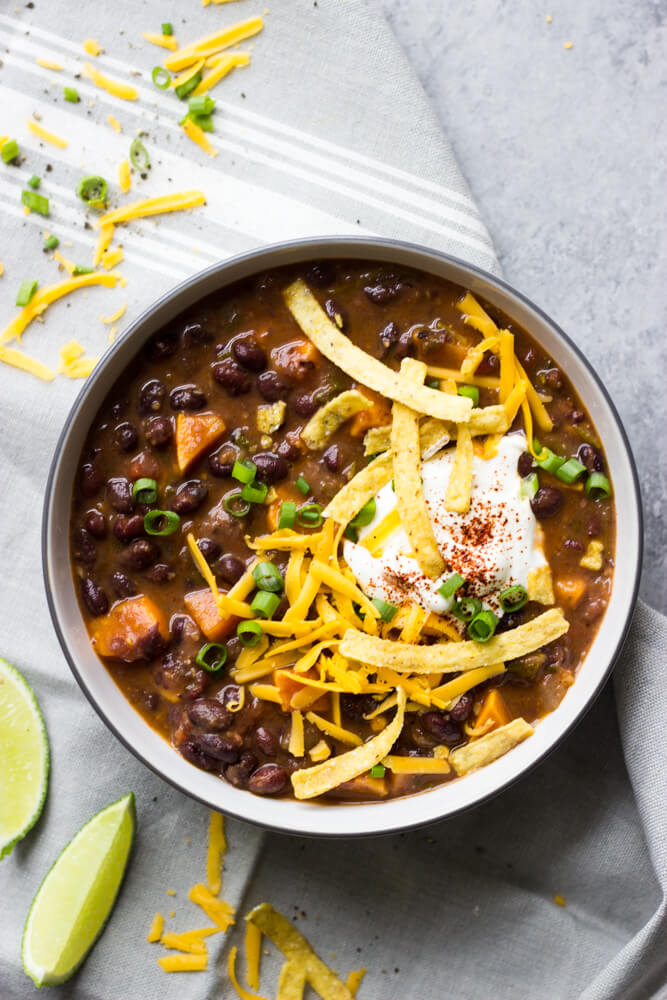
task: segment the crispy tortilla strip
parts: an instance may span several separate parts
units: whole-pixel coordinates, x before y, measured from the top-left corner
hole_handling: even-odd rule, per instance
[[[480,643],[470,640],[457,643],[447,642],[427,646],[410,644],[370,636],[356,629],[349,629],[345,634],[339,648],[341,655],[368,665],[390,668],[396,671],[421,674],[462,671],[498,663],[525,655],[558,638],[569,630],[569,625],[559,607],[547,611],[532,620],[513,629],[495,636],[486,643]]]
[[[287,961],[305,970],[307,980],[323,1000],[353,1000],[353,995],[346,986],[317,956],[306,939],[296,929],[287,918],[265,902],[257,906],[245,918],[256,925],[262,934],[266,935],[284,955]]]
[[[473,475],[473,460],[474,456],[470,432],[465,425],[460,425],[456,447],[445,498],[445,509],[465,515],[470,506]]]
[[[395,372],[353,344],[330,320],[308,287],[300,278],[282,292],[287,307],[300,327],[321,353],[358,382],[389,398],[418,411],[441,419],[462,422],[468,421],[472,403],[469,398],[452,395],[422,386],[416,386],[402,375]]]
[[[546,565],[529,570],[527,578],[527,591],[529,600],[538,602],[545,605],[553,605],[555,601],[553,588],[551,571],[549,565]]]
[[[407,535],[413,552],[422,572],[434,580],[444,572],[445,565],[437,544],[424,496],[421,477],[421,463],[418,414],[412,409],[399,402],[394,402],[392,412],[391,447],[393,459],[396,505],[403,528]],[[426,365],[407,357],[401,364],[401,373],[414,382],[420,384],[426,376]]]
[[[510,402],[519,405],[522,397],[520,388],[513,399],[504,405],[498,404],[472,410],[469,421],[465,426],[473,437],[494,434],[503,434],[508,431],[517,410],[513,410],[512,419],[509,418]],[[423,458],[429,458],[443,447],[451,440],[455,440],[458,435],[457,425],[447,421],[441,421],[434,418],[428,418],[420,425],[420,445]],[[364,439],[364,455],[372,455],[387,451],[390,447],[391,426],[386,426],[369,429]]]
[[[359,776],[380,762],[387,755],[401,731],[405,712],[406,696],[404,691],[400,686],[397,690],[398,699],[396,716],[379,734],[360,746],[330,759],[314,767],[294,772],[291,777],[295,797],[300,800],[312,798],[331,790],[341,784]],[[316,985],[311,980],[311,984],[317,989]]]
[[[355,414],[372,407],[372,400],[354,388],[341,393],[322,406],[307,423],[301,435],[302,439],[310,449],[315,450],[323,448],[331,437],[342,424]]]
[[[460,776],[484,766],[497,759],[518,744],[533,734],[533,727],[520,717],[505,725],[492,731],[476,740],[450,753],[449,760],[455,771]]]
[[[384,453],[373,460],[344,486],[328,504],[323,513],[324,517],[329,517],[341,524],[346,524],[355,516],[365,503],[377,494],[381,488],[389,482],[393,475],[393,465],[391,453]]]
[[[276,1000],[302,1000],[304,994],[306,983],[306,972],[303,966],[294,961],[287,961],[282,966],[279,977],[277,997]]]

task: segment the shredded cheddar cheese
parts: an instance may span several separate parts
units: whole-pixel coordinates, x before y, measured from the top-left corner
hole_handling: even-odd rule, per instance
[[[205,197],[203,191],[193,190],[150,198],[113,210],[100,217],[96,224],[98,228],[149,216],[190,209],[205,204]]]
[[[0,347],[0,361],[11,366],[24,371],[44,381],[53,381],[55,374],[52,370],[44,365],[40,362],[21,351],[12,348],[4,347]]]
[[[158,912],[156,912],[152,920],[147,937],[147,942],[152,943],[159,941],[162,935],[164,926],[164,918],[162,914]]]
[[[124,302],[115,313],[108,317],[106,317],[102,314],[100,315],[100,319],[102,323],[106,324],[110,324],[114,323],[123,316],[126,310],[126,302]]]
[[[44,68],[55,71],[60,71],[64,68],[61,64],[51,60],[40,57],[36,58],[36,64]]]
[[[251,989],[257,991],[260,985],[259,976],[259,970],[261,951],[262,935],[260,931],[252,921],[247,921],[244,941],[246,964],[246,972],[245,977],[247,982]]]
[[[209,825],[209,837],[207,857],[207,876],[208,888],[213,895],[217,896],[221,888],[221,871],[227,847],[224,828],[224,815],[211,810]]]
[[[291,714],[291,728],[288,749],[290,754],[297,758],[301,758],[305,755],[304,742],[304,733],[303,716],[300,710],[294,710]]]
[[[168,56],[164,62],[165,68],[171,71],[178,71],[184,69],[200,58],[204,59],[251,37],[263,30],[264,23],[262,17],[253,17],[200,39],[182,48],[172,56]]]
[[[168,955],[157,959],[158,964],[166,972],[182,972],[203,971],[207,968],[208,962],[208,952],[202,954],[184,954]]]
[[[118,247],[112,250],[108,250],[103,253],[100,262],[104,268],[108,271],[112,269],[124,259],[124,253],[121,247]]]
[[[118,81],[106,76],[86,61],[83,68],[84,75],[90,79],[96,86],[121,99],[132,101],[137,100],[138,96],[138,92],[136,88],[128,84]]]
[[[237,67],[244,67],[250,64],[250,57],[249,53],[243,52],[233,53],[222,56],[211,71],[204,76],[193,92],[193,96],[198,96],[206,93],[219,82]]]
[[[175,37],[166,35],[152,33],[142,32],[143,37],[152,44],[174,51],[178,50],[179,46]]]
[[[93,262],[94,267],[98,266],[104,254],[108,248],[114,236],[114,225],[104,225],[101,230],[95,252]]]
[[[118,133],[122,133],[122,128],[121,124],[112,113],[107,116],[107,121],[112,128]]]
[[[59,148],[66,148],[68,144],[67,141],[50,132],[31,119],[27,119],[27,125],[30,132],[37,137]]]
[[[221,931],[225,932],[234,922],[234,907],[223,900],[217,899],[204,884],[200,883],[191,888],[188,895],[190,900],[201,907],[206,914]]]
[[[22,334],[30,323],[37,317],[43,314],[50,304],[78,289],[98,284],[111,288],[115,286],[119,279],[118,275],[112,272],[108,274],[86,274],[72,277],[59,283],[38,290],[29,303],[7,326],[0,336],[0,345],[4,345],[15,338],[20,342]]]
[[[105,51],[95,39],[90,38],[85,40],[83,43],[83,47],[86,53],[94,57],[98,56]]]
[[[205,133],[190,117],[186,117],[181,127],[188,138],[203,150],[211,157],[216,157],[219,153],[214,148],[208,139]]]

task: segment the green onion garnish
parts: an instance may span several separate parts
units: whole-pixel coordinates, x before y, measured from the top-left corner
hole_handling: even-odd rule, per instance
[[[90,175],[81,179],[76,189],[77,195],[89,206],[95,208],[103,208],[106,204],[108,188],[107,182],[103,177],[96,175]]]
[[[470,638],[479,643],[487,642],[493,635],[496,629],[498,622],[497,616],[490,610],[484,610],[480,612],[469,622],[467,631]]]
[[[526,589],[521,585],[515,585],[502,590],[499,595],[499,602],[504,612],[509,613],[515,612],[524,606],[529,598]]]
[[[297,522],[304,527],[318,527],[323,523],[322,510],[322,506],[316,503],[312,503],[306,505],[298,510],[296,516]]]
[[[175,92],[179,99],[183,99],[195,89],[201,81],[202,77],[201,71],[198,71],[196,74],[184,83],[176,87],[175,88]]]
[[[32,175],[27,183],[30,188],[34,190],[39,188],[41,183],[41,179],[36,175]]]
[[[370,770],[370,776],[373,778],[384,778],[386,769],[383,764],[378,764],[373,766]]]
[[[461,621],[468,622],[472,621],[482,610],[482,602],[476,598],[463,598],[455,602],[449,612]]]
[[[180,523],[180,517],[176,512],[160,510],[151,510],[144,515],[144,528],[147,534],[155,536],[165,537],[175,533],[179,529]]]
[[[479,388],[474,385],[461,384],[457,388],[457,394],[461,396],[469,398],[473,401],[473,405],[477,407],[479,403]]]
[[[136,138],[131,142],[129,155],[132,165],[141,173],[146,172],[150,167],[150,160],[146,148],[140,139]]]
[[[64,99],[71,103],[78,103],[80,99],[78,92],[75,88],[65,87],[64,90]]]
[[[611,498],[612,490],[609,479],[604,475],[595,471],[588,478],[586,482],[585,489],[587,496],[594,500]]]
[[[241,497],[246,501],[253,503],[263,503],[268,493],[268,487],[265,483],[259,482],[253,483],[246,483],[241,490]]]
[[[49,250],[56,249],[59,245],[59,239],[54,235],[49,235],[44,242],[44,249]]]
[[[73,275],[77,275],[88,274],[93,273],[94,269],[91,267],[83,265],[75,265],[72,271]]]
[[[257,622],[249,621],[242,621],[237,626],[237,635],[243,646],[256,646],[261,640],[264,633],[261,627]]]
[[[236,491],[225,498],[223,506],[225,511],[232,516],[239,518],[243,517],[248,514],[251,508],[251,503],[245,500],[242,495],[241,491]]]
[[[565,459],[557,455],[548,448],[544,447],[538,453],[536,460],[538,466],[548,472],[555,475],[560,467],[565,464]]]
[[[210,115],[213,111],[217,102],[208,95],[198,95],[189,98],[188,104],[189,114],[194,115]]]
[[[575,458],[569,458],[556,472],[556,477],[562,481],[568,484],[574,483],[578,478],[586,472],[586,467]]]
[[[531,472],[530,474],[522,479],[520,489],[522,498],[531,498],[535,496],[539,488],[539,479],[536,472]]]
[[[19,148],[15,139],[9,139],[3,143],[1,149],[1,154],[3,162],[7,164],[18,158],[19,154]]]
[[[166,36],[173,36],[173,27],[170,22],[166,22],[161,24],[161,28],[162,34]]]
[[[440,390],[440,379],[433,377],[427,377],[424,382],[425,386],[436,390]]]
[[[310,486],[303,476],[300,475],[297,479],[295,484],[298,490],[305,496],[310,492]]]
[[[19,287],[15,304],[22,307],[28,305],[36,292],[38,284],[37,280],[24,280]]]
[[[249,484],[253,482],[256,476],[257,468],[255,464],[249,460],[236,460],[232,470],[232,477],[238,481],[245,484]]]
[[[192,122],[205,132],[214,132],[214,126],[212,116],[210,115],[188,115]]]
[[[44,216],[49,216],[49,199],[32,190],[23,190],[21,194],[21,201],[28,209]]]
[[[343,534],[345,538],[355,543],[358,541],[358,530],[350,525],[348,524]]]
[[[374,498],[371,498],[361,509],[353,519],[349,522],[352,527],[359,528],[369,525],[374,519],[376,512],[376,502]]]
[[[279,529],[292,529],[295,523],[296,517],[296,503],[292,501],[284,501],[281,505],[278,526]]]
[[[265,591],[276,593],[281,593],[284,588],[284,581],[282,576],[275,564],[269,561],[264,561],[257,564],[252,571],[252,575],[259,589]]]
[[[465,583],[464,577],[458,573],[454,573],[444,582],[438,590],[438,592],[443,598],[447,599],[451,598],[456,591]]]
[[[250,609],[257,617],[269,619],[275,612],[280,602],[280,598],[277,594],[263,590],[258,590],[253,599],[250,605]]]
[[[159,90],[166,90],[169,86],[171,82],[171,77],[168,71],[164,68],[158,65],[153,68],[152,73],[152,82]]]
[[[227,660],[228,652],[227,647],[221,643],[209,642],[202,647],[198,653],[195,659],[196,664],[211,673],[216,673],[221,670]]]
[[[371,601],[372,605],[377,609],[383,622],[388,623],[394,618],[398,611],[398,608],[390,603],[380,598],[373,598]]]
[[[151,478],[139,478],[133,483],[132,494],[133,500],[139,503],[150,504],[156,502],[158,489],[156,480]]]

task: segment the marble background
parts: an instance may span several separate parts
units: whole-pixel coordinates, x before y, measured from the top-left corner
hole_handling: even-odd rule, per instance
[[[384,0],[385,12],[435,106],[493,238],[506,278],[540,305],[578,342],[605,381],[628,432],[640,474],[646,522],[646,548],[642,593],[650,605],[667,612],[667,527],[663,503],[667,487],[667,416],[664,403],[667,372],[667,12],[666,0],[561,0],[553,5],[526,0]]]

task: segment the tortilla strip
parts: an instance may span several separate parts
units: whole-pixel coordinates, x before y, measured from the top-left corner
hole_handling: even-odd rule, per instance
[[[354,388],[340,393],[319,409],[308,422],[301,434],[301,438],[310,449],[315,450],[323,448],[329,439],[344,422],[357,413],[369,409],[372,405],[372,400]]]
[[[392,412],[391,447],[393,458],[396,505],[403,528],[407,535],[413,552],[422,572],[435,580],[445,571],[445,564],[437,544],[424,496],[421,475],[421,464],[418,415],[415,411],[398,402],[394,402]],[[402,363],[401,371],[413,381],[423,381],[426,373],[426,365],[407,357]]]
[[[427,674],[431,673],[464,671],[517,658],[531,652],[556,639],[568,631],[569,625],[559,608],[554,608],[513,629],[495,636],[485,643],[478,643],[472,640],[438,643],[430,646],[410,644],[370,636],[356,629],[347,630],[339,648],[341,655],[371,666],[384,667],[408,673]]]
[[[393,475],[393,465],[391,453],[386,452],[374,459],[340,490],[323,511],[323,517],[329,517],[340,524],[346,524],[356,515],[366,502],[376,495],[382,487],[390,481]]]
[[[473,403],[468,397],[455,396],[422,386],[416,386],[402,375],[393,371],[352,343],[330,320],[308,287],[300,278],[283,291],[284,301],[295,320],[314,345],[331,361],[358,382],[389,398],[418,411],[445,420],[467,422]]]
[[[292,924],[289,920],[267,903],[262,903],[257,906],[246,916],[246,920],[251,922],[279,948],[290,963],[305,970],[307,980],[323,1000],[354,1000],[353,995],[342,981],[325,964],[315,953],[308,942]]]
[[[472,439],[469,431],[465,425],[460,425],[458,437],[445,498],[445,509],[464,515],[470,507],[473,475],[473,455]]]
[[[473,437],[491,434],[503,434],[509,430],[511,423],[506,405],[496,404],[481,408],[476,408],[471,411],[470,419],[465,426]],[[458,426],[448,421],[441,421],[434,418],[428,418],[420,425],[420,442],[422,457],[429,458],[450,441],[458,437]],[[365,455],[375,454],[388,450],[390,446],[391,425],[368,429],[364,439]]]
[[[448,759],[456,772],[460,776],[487,765],[533,734],[533,727],[520,717],[451,752]]]
[[[306,970],[301,966],[292,960],[284,963],[280,972],[278,986],[278,990],[276,1000],[302,1000],[304,994],[306,983]]]
[[[555,601],[552,582],[552,576],[549,564],[529,570],[527,578],[527,591],[529,600],[541,603],[545,605],[553,605]]]
[[[381,761],[387,755],[401,731],[405,714],[406,694],[400,686],[397,690],[398,699],[397,710],[393,720],[378,734],[360,746],[341,754],[313,767],[296,771],[291,775],[291,779],[295,796],[298,800],[308,799],[322,794],[366,772]]]

